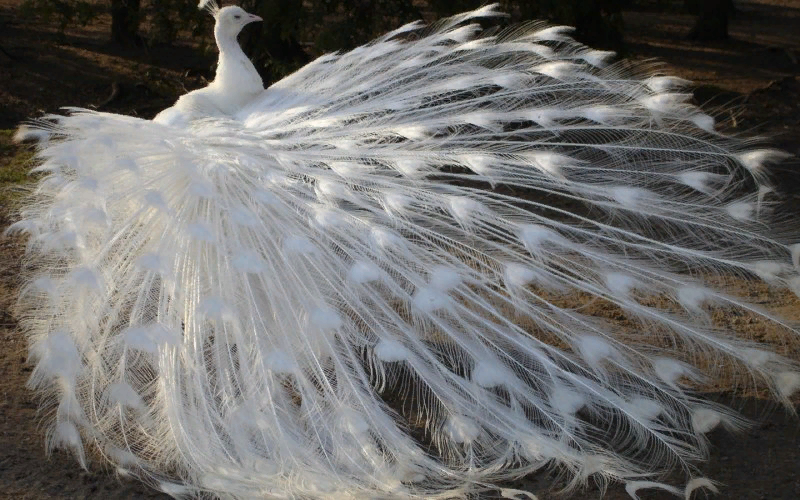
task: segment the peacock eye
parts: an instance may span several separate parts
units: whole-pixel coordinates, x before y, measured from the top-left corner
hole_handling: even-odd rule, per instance
[[[239,19],[242,17],[239,15],[235,15],[234,17],[235,19]]]

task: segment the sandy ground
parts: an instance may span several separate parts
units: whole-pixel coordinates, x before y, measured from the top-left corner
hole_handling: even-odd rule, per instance
[[[640,59],[656,57],[666,62],[673,73],[699,83],[696,100],[709,106],[734,105],[738,111],[724,113],[733,133],[764,135],[783,148],[800,156],[800,0],[755,0],[737,2],[739,12],[731,27],[732,40],[702,46],[684,40],[693,20],[683,14],[641,11],[625,13],[629,57]],[[19,17],[16,9],[20,0],[0,0],[0,46],[15,58],[11,59],[0,53],[0,129],[12,128],[25,118],[66,105],[89,106],[101,104],[104,110],[149,117],[172,102],[179,93],[205,84],[210,60],[195,54],[188,42],[168,50],[145,52],[141,50],[122,51],[106,44],[103,38],[107,24],[68,31],[65,43],[59,43],[52,27]],[[30,372],[25,343],[18,331],[12,311],[22,248],[19,240],[4,238],[0,240],[0,451],[0,499],[151,499],[168,497],[120,476],[96,461],[91,462],[88,471],[81,470],[69,454],[58,452],[47,458],[44,451],[44,438],[33,395],[24,388]],[[741,407],[744,414],[759,422],[746,432],[734,435],[720,429],[711,435],[712,455],[701,471],[720,483],[721,493],[716,497],[747,500],[800,499],[800,423],[786,412],[757,397],[730,393],[730,388],[720,384],[715,397]],[[761,287],[742,285],[753,300],[800,320],[800,305],[796,299]],[[746,317],[730,319],[732,326],[775,344],[786,344],[779,333]],[[800,184],[795,171],[779,171],[779,186],[788,198],[787,211],[800,208]],[[544,473],[507,486],[528,489],[543,499],[559,497],[550,492],[553,479]],[[565,498],[592,499],[601,497],[600,490],[591,487]],[[629,498],[620,486],[612,486],[604,497],[612,500]],[[0,207],[0,231],[10,222],[10,207]],[[643,492],[642,500],[675,498],[662,492]],[[789,354],[800,357],[800,352],[789,343]],[[116,86],[117,97],[107,102]],[[0,157],[0,170],[7,166]]]

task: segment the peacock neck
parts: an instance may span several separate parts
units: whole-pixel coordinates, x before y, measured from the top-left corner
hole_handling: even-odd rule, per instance
[[[253,94],[263,90],[263,83],[260,76],[252,63],[240,47],[236,35],[225,32],[216,25],[215,30],[215,37],[219,51],[219,57],[216,75],[212,85],[223,90],[227,93]]]
[[[246,57],[239,44],[237,38],[238,34],[233,34],[225,30],[218,22],[214,29],[215,39],[220,53],[220,57],[222,60],[223,55],[232,56],[237,56]]]

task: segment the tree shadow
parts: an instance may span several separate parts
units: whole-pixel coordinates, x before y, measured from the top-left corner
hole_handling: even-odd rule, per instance
[[[0,7],[0,44],[13,58],[0,62],[0,128],[13,128],[26,119],[46,113],[57,112],[61,106],[98,107],[102,110],[151,118],[160,110],[171,105],[180,94],[206,85],[213,77],[215,53],[202,54],[195,45],[187,42],[147,49],[119,47],[108,42],[108,35],[102,25],[86,29],[67,30],[63,38],[51,28],[43,24],[21,20],[13,9]]]

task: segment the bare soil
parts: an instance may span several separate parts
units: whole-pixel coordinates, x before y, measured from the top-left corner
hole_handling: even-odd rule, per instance
[[[183,40],[173,48],[123,49],[107,44],[108,19],[86,28],[70,29],[61,40],[52,25],[21,17],[18,11],[20,0],[0,0],[0,113],[0,129],[11,129],[24,119],[68,105],[148,117],[172,103],[180,93],[202,86],[210,76],[214,57],[198,55],[192,40]],[[697,82],[696,99],[710,107],[726,106],[721,116],[732,133],[764,136],[777,146],[800,156],[800,0],[744,0],[736,2],[738,13],[731,26],[731,40],[696,45],[685,38],[694,20],[678,10],[625,12],[628,57],[636,59],[657,58],[665,62],[671,73]],[[122,477],[95,460],[83,471],[69,454],[58,452],[49,457],[44,452],[44,435],[33,394],[24,387],[32,367],[27,362],[27,349],[12,313],[23,246],[21,240],[0,237],[0,451],[0,499],[165,499],[169,497]],[[798,419],[755,394],[734,393],[733,387],[722,382],[715,387],[714,398],[734,403],[758,423],[740,435],[718,430],[711,434],[712,456],[702,467],[703,473],[721,484],[718,498],[787,500],[800,498],[800,426]],[[742,333],[773,344],[800,360],[797,343],[772,327],[747,315],[720,319]],[[741,283],[741,291],[754,300],[793,319],[800,320],[800,303],[796,298],[753,283]],[[788,198],[787,209],[796,213],[800,203],[800,184],[797,172],[785,167],[779,174],[779,187]],[[532,491],[542,498],[553,498],[553,478],[544,473],[507,485]],[[14,148],[0,143],[0,175],[13,167]],[[12,207],[8,198],[0,198],[0,231],[11,222]],[[590,487],[567,498],[600,498],[601,490]],[[615,500],[629,497],[618,484],[607,491],[604,498]],[[639,497],[651,500],[675,498],[663,492],[642,492]],[[598,313],[614,316],[611,310]]]

